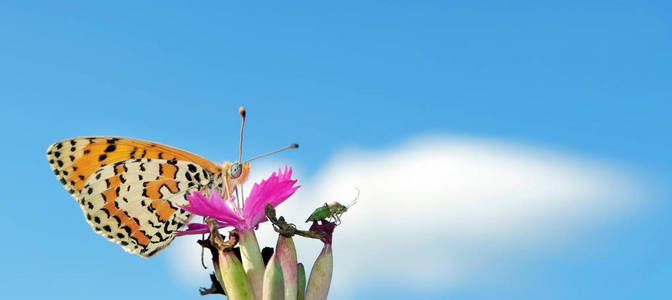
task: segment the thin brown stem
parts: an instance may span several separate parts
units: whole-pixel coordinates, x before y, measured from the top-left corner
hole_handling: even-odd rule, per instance
[[[266,204],[265,209],[266,216],[273,225],[274,230],[280,234],[286,237],[291,237],[294,235],[298,235],[304,237],[316,239],[320,239],[325,235],[322,233],[297,229],[295,225],[291,223],[287,223],[282,215],[278,218],[276,214],[275,208],[270,204]]]

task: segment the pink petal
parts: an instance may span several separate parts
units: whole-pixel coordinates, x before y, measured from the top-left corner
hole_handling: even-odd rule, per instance
[[[294,193],[300,186],[293,187],[297,180],[291,180],[292,168],[285,167],[284,174],[281,170],[273,173],[268,179],[264,180],[260,183],[255,183],[245,203],[243,214],[245,218],[245,222],[249,228],[254,228],[260,223],[266,221],[264,207],[268,202],[275,207],[284,201]]]
[[[244,220],[234,212],[231,208],[219,195],[215,190],[212,189],[210,199],[198,191],[194,191],[192,194],[187,196],[187,200],[189,201],[189,205],[181,207],[184,209],[195,214],[207,217],[211,217],[223,222],[231,226],[235,226]]]
[[[175,235],[177,236],[188,235],[198,234],[209,233],[209,229],[208,225],[204,224],[196,223],[191,223],[187,225],[187,230],[179,231],[175,231]],[[219,225],[218,228],[220,228],[229,226],[231,226],[219,221]]]

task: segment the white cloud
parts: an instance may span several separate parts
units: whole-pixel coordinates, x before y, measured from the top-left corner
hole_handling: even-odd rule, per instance
[[[497,141],[454,137],[428,137],[414,140],[392,149],[375,151],[355,150],[344,151],[332,159],[309,181],[297,174],[303,187],[294,198],[279,208],[279,213],[300,224],[314,208],[325,202],[338,201],[346,204],[356,195],[355,186],[362,191],[357,204],[343,216],[343,225],[338,227],[334,240],[335,272],[332,286],[335,292],[356,288],[358,283],[371,281],[409,284],[418,288],[454,285],[493,271],[492,263],[503,260],[517,249],[524,248],[528,251],[543,251],[549,245],[572,239],[580,230],[605,222],[633,206],[638,190],[621,169],[607,164],[570,155]],[[320,242],[296,240],[300,259],[310,267],[320,248]],[[261,244],[272,245],[276,237],[267,225],[259,234]],[[183,266],[185,252],[177,250],[180,272],[190,277],[195,276]],[[264,175],[270,169],[268,165],[257,168]]]

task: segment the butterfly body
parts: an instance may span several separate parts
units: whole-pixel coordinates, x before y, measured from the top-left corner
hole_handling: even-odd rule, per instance
[[[87,221],[96,232],[117,243],[127,251],[147,258],[168,245],[175,237],[174,232],[190,220],[191,215],[180,207],[188,204],[186,197],[193,191],[208,191],[212,189],[231,192],[237,183],[229,178],[227,170],[230,164],[220,165],[186,151],[156,143],[136,139],[116,137],[83,137],[65,140],[51,145],[47,150],[47,157],[54,173],[65,188],[79,203]]]

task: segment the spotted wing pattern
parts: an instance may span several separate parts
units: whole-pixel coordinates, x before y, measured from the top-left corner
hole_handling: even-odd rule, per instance
[[[121,245],[125,250],[148,258],[169,244],[174,238],[173,232],[189,220],[190,214],[178,207],[187,204],[185,196],[194,190],[205,190],[221,183],[221,167],[199,156],[174,148],[150,142],[125,138],[77,138],[56,143],[48,148],[47,156],[54,172],[66,189],[78,200],[87,220],[96,232]]]

